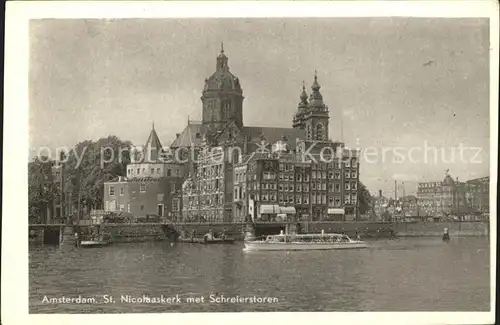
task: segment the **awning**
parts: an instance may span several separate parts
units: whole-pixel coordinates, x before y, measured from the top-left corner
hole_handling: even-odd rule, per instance
[[[327,212],[329,213],[327,214],[339,214],[344,215],[345,213],[344,209],[338,208],[329,208]]]
[[[280,207],[280,212],[283,214],[296,214],[296,209],[293,207]]]
[[[275,214],[280,213],[280,209],[278,205],[261,205],[260,208],[260,213],[263,214]]]

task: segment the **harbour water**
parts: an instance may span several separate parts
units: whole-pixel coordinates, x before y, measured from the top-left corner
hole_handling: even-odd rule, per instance
[[[451,238],[450,243],[445,243],[439,238],[404,238],[371,241],[369,249],[355,250],[285,252],[244,252],[242,242],[231,245],[172,244],[167,242],[120,244],[100,248],[84,249],[61,249],[56,246],[30,245],[29,259],[30,290],[29,313],[147,313],[170,312],[231,312],[254,311],[488,311],[490,307],[489,241],[487,237]],[[61,298],[78,298],[89,299],[86,304],[80,300],[64,303]],[[220,296],[234,300],[222,300]],[[199,298],[189,302],[187,298]]]

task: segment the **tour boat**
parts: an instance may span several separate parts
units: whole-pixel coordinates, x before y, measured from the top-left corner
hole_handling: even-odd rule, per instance
[[[363,241],[359,240],[353,240],[346,235],[332,233],[330,234],[322,232],[321,234],[298,234],[286,235],[282,233],[278,235],[270,235],[264,240],[245,241],[245,250],[316,250],[347,249],[353,249],[366,248],[367,244]]]

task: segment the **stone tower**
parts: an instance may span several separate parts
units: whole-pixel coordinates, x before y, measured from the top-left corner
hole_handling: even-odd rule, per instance
[[[242,104],[244,99],[242,90],[239,79],[229,71],[228,58],[224,52],[223,44],[221,42],[221,51],[216,60],[216,70],[214,74],[205,80],[205,84],[202,96],[202,122],[205,134],[212,135],[219,131],[221,131],[226,123],[231,120],[239,127],[243,126]]]
[[[322,95],[320,92],[321,87],[318,82],[317,77],[317,73],[315,72],[313,85],[311,86],[312,92],[309,98],[309,103],[307,111],[304,117],[304,122],[306,134],[306,139],[316,141],[328,141],[328,134],[329,114],[328,107],[324,104]]]

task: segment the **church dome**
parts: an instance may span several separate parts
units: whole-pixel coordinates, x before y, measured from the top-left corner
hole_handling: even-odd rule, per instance
[[[204,92],[209,91],[218,91],[222,90],[227,91],[232,91],[242,93],[242,91],[239,79],[230,72],[228,64],[228,58],[224,52],[223,44],[221,44],[221,51],[217,58],[217,64],[215,73],[205,80]]]
[[[240,83],[238,78],[228,71],[218,71],[213,74],[210,78],[206,79],[205,84],[205,91],[215,90],[217,91],[221,90],[241,92],[242,91]]]

